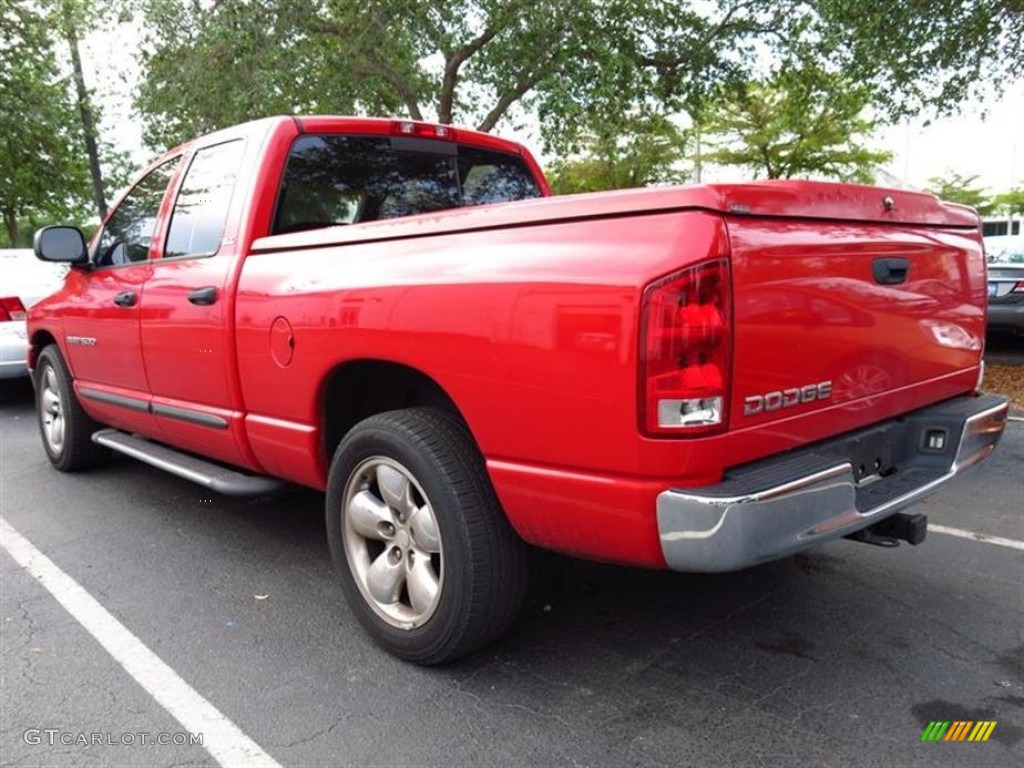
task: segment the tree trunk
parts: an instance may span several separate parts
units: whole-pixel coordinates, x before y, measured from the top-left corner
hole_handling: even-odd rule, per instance
[[[82,124],[83,134],[87,152],[95,206],[101,219],[105,218],[107,211],[102,175],[99,159],[93,115],[88,93],[85,84],[81,59],[79,54],[77,33],[71,20],[65,16],[64,33],[70,50],[78,107]]]
[[[695,180],[698,184],[702,183],[703,160],[702,155],[702,139],[701,130],[699,122],[694,121],[695,136],[696,140]]]
[[[13,212],[8,210],[3,210],[3,217],[4,223],[10,243],[10,247],[14,248],[18,247],[17,236],[18,238],[18,225],[17,218]]]

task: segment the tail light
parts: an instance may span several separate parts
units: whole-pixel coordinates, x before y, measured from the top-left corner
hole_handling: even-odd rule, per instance
[[[727,427],[726,412],[731,351],[729,262],[724,257],[696,265],[662,279],[648,286],[643,298],[640,405],[641,425],[646,433],[653,435],[700,435],[722,431]]]
[[[24,320],[26,316],[25,308],[19,297],[4,297],[0,299],[0,322]]]

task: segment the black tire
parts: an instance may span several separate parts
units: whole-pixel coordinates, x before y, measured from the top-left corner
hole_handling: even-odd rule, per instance
[[[97,466],[111,459],[109,449],[91,442],[91,435],[103,427],[84,412],[75,395],[70,374],[56,344],[50,344],[40,353],[34,372],[36,410],[43,446],[51,462],[58,470],[70,472]],[[62,440],[57,443],[48,432],[48,418],[55,416],[54,399],[48,392],[57,394],[56,408],[63,423]]]
[[[432,665],[453,661],[496,639],[512,624],[522,606],[528,582],[527,549],[509,524],[487,476],[482,457],[465,425],[455,416],[435,409],[415,408],[378,414],[359,423],[348,433],[336,451],[330,469],[326,505],[326,526],[331,556],[347,600],[363,627],[388,652],[419,665]],[[369,478],[380,478],[381,464],[385,472],[403,476],[413,512],[399,527],[409,525],[405,540],[389,523],[381,523],[393,538],[378,542],[357,532],[348,501],[358,495],[387,505],[399,486],[393,485],[389,496]],[[359,576],[359,566],[392,555],[397,559],[384,568],[403,566],[407,577],[394,604],[373,599],[369,579]],[[414,562],[438,577],[431,610],[418,610],[411,594]],[[423,566],[423,556],[416,548],[420,537],[436,543],[437,553]],[[413,519],[418,515],[436,528],[426,534],[416,531]],[[381,552],[371,555],[370,547],[379,543]]]

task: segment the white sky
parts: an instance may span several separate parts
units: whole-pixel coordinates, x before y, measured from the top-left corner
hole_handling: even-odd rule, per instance
[[[978,175],[977,184],[994,193],[1005,191],[1015,186],[1024,186],[1024,81],[1007,88],[1001,97],[992,96],[986,102],[964,105],[962,115],[935,121],[925,128],[919,120],[893,127],[878,133],[878,146],[897,153],[887,170],[916,187],[926,187],[929,178],[955,171],[964,176]]]
[[[876,147],[894,152],[894,158],[884,169],[913,188],[926,188],[929,178],[954,171],[966,176],[978,175],[977,184],[994,194],[1024,184],[1024,85],[1023,81],[1008,86],[1000,98],[993,94],[982,101],[963,105],[961,115],[933,121],[927,127],[921,118],[880,131],[875,138]],[[96,32],[89,36],[82,51],[88,86],[96,92],[101,108],[102,138],[131,153],[140,165],[150,155],[142,147],[140,120],[131,112],[131,95],[140,73],[127,41],[142,37],[137,23],[123,26],[112,32]],[[541,155],[539,138],[530,129],[520,132],[498,129],[503,136],[521,141],[540,159]],[[749,178],[749,174],[740,168],[714,169],[708,177],[718,181],[737,181]]]

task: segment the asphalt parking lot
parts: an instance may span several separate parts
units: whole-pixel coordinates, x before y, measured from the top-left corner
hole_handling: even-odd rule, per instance
[[[193,485],[127,459],[88,474],[62,475],[51,469],[39,445],[28,386],[5,389],[0,406],[0,512],[7,523],[45,555],[276,763],[287,766],[337,765],[836,766],[952,765],[1019,766],[1024,758],[1024,460],[1024,423],[1013,422],[993,459],[920,507],[935,525],[1000,539],[980,540],[932,531],[923,545],[890,550],[842,541],[785,561],[734,574],[710,576],[647,572],[539,555],[531,599],[523,616],[504,641],[454,667],[420,670],[381,653],[361,631],[335,586],[322,530],[322,496],[301,490],[259,500],[212,498]],[[12,766],[195,766],[216,764],[207,749],[196,745],[142,745],[139,737],[186,731],[6,550],[0,557],[0,764]],[[996,720],[989,741],[921,743],[922,732],[931,720]],[[95,735],[101,743],[61,744],[61,734]]]

